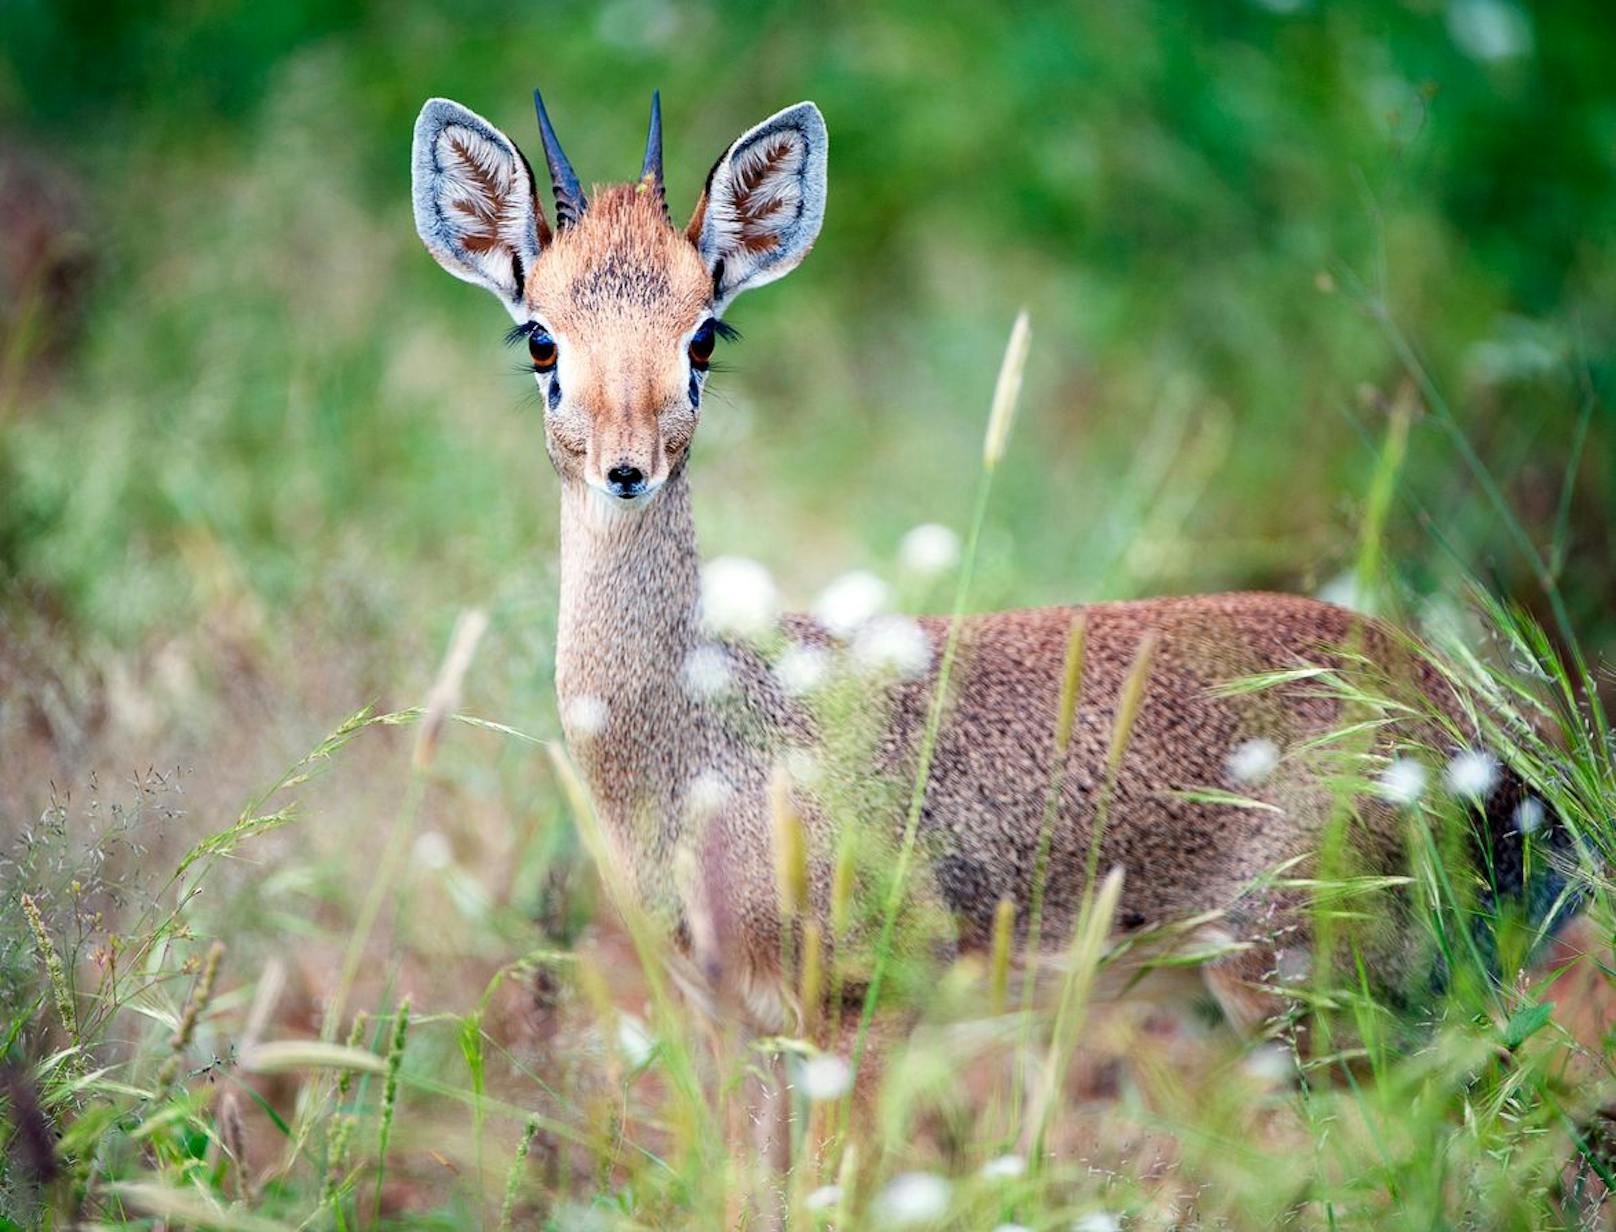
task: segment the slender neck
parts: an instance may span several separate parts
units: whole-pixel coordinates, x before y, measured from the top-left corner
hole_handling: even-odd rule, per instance
[[[576,481],[563,484],[561,511],[561,572],[555,680],[569,745],[589,781],[597,806],[608,821],[623,826],[647,811],[660,819],[673,804],[672,790],[685,780],[695,705],[681,686],[681,671],[699,636],[699,569],[694,524],[685,472],[680,467],[645,506],[626,507]]]

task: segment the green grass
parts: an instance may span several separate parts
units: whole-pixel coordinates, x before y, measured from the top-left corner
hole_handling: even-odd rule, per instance
[[[1616,632],[1609,539],[1616,451],[1608,405],[1616,262],[1612,252],[1610,25],[1599,5],[1416,4],[1022,7],[897,2],[840,9],[645,2],[434,11],[423,5],[85,6],[29,0],[0,9],[0,141],[51,169],[75,203],[54,241],[92,262],[82,298],[65,310],[33,282],[0,291],[0,1055],[0,1226],[712,1228],[763,1200],[774,1180],[725,1138],[754,1070],[822,1046],[851,1057],[854,1035],[750,1041],[707,1024],[667,986],[660,933],[624,901],[554,737],[555,496],[528,387],[499,343],[497,312],[432,266],[410,229],[405,149],[420,100],[448,93],[503,124],[533,152],[526,96],[539,83],[585,178],[625,177],[636,164],[647,94],[663,89],[676,214],[733,133],[799,96],[820,102],[834,142],[825,237],[791,281],[743,300],[696,446],[693,474],[704,552],[762,559],[798,606],[849,567],[891,576],[902,533],[935,520],[971,539],[959,610],[1252,586],[1344,594],[1427,637],[1479,698],[1497,751],[1579,835],[1596,933],[1607,940],[1616,779],[1605,711]],[[1614,1158],[1597,1112],[1613,1095],[1609,1049],[1571,1038],[1578,1006],[1520,969],[1529,941],[1516,918],[1476,919],[1476,881],[1449,850],[1460,817],[1436,791],[1410,817],[1410,886],[1323,873],[1311,887],[1321,925],[1344,937],[1389,900],[1405,901],[1450,972],[1444,992],[1413,1012],[1380,1004],[1348,963],[1318,961],[1294,1000],[1320,1047],[1295,1081],[1287,1047],[1091,1002],[1086,983],[1122,957],[1099,943],[1104,871],[1053,998],[1033,1002],[993,963],[924,964],[906,944],[878,947],[883,1012],[870,1015],[869,1111],[799,1105],[788,1186],[796,1226],[890,1227],[880,1195],[912,1171],[950,1182],[941,1227],[1361,1226],[1579,1226]],[[985,406],[1006,328],[1024,303],[1037,327],[1020,420],[973,522]],[[421,705],[463,610],[489,614],[459,715],[424,739]],[[859,925],[933,928],[920,853],[897,879],[860,875]],[[1466,48],[1465,29],[1523,14],[1531,49],[1491,61]],[[1381,766],[1354,756],[1365,727],[1336,742],[1342,804]],[[1374,723],[1385,704],[1367,679],[1320,680]],[[897,578],[905,608],[946,608],[948,581]],[[843,805],[910,798],[911,784],[840,783]],[[1584,963],[1585,997],[1612,974]]]

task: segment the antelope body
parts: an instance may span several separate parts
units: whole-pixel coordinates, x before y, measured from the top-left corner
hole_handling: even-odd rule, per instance
[[[557,228],[547,225],[526,160],[504,134],[455,102],[427,102],[414,131],[414,207],[421,239],[445,269],[498,295],[527,343],[545,409],[545,441],[561,485],[561,584],[556,679],[564,730],[622,866],[646,902],[660,909],[714,991],[762,1030],[782,1026],[781,929],[769,795],[775,766],[828,740],[816,712],[773,671],[779,652],[715,640],[702,623],[698,549],[688,486],[690,452],[721,314],[738,293],[778,278],[799,264],[820,231],[826,192],[827,129],[812,102],[785,109],[742,135],[717,160],[687,228],[672,225],[664,202],[658,105],[640,180],[584,193],[539,102],[540,130],[556,200]],[[1015,611],[967,620],[919,820],[927,875],[962,947],[984,944],[1000,899],[1010,898],[1025,929],[1050,785],[1055,784],[1042,937],[1058,943],[1067,935],[1083,887],[1098,815],[1105,813],[1097,864],[1126,872],[1117,927],[1135,930],[1216,911],[1228,954],[1205,967],[1207,984],[1236,1025],[1252,1026],[1276,1007],[1267,984],[1287,947],[1308,948],[1306,911],[1296,893],[1264,877],[1317,851],[1335,797],[1306,744],[1343,723],[1343,705],[1303,682],[1236,696],[1218,688],[1242,677],[1340,661],[1345,646],[1463,727],[1462,709],[1438,673],[1383,629],[1328,603],[1270,594],[1227,594],[1087,607],[1084,671],[1071,742],[1057,767],[1055,727],[1073,608]],[[948,621],[921,619],[927,668],[872,685],[871,771],[900,782],[914,773]],[[1358,870],[1391,871],[1403,864],[1404,823],[1393,805],[1364,794],[1346,835]],[[829,813],[806,787],[797,794],[814,853],[810,899],[824,913],[834,838]],[[1506,782],[1488,803],[1485,842],[1492,865],[1520,878],[1520,843],[1504,834],[1520,788]],[[1392,985],[1423,973],[1402,970],[1411,931],[1391,917],[1369,942],[1375,978]],[[1124,681],[1147,639],[1154,649],[1121,762],[1108,771]],[[1230,783],[1229,755],[1256,740],[1281,756],[1262,782]],[[790,617],[780,627],[785,645],[835,651],[839,640],[808,618]],[[875,809],[864,819],[894,851],[905,820],[903,807]]]

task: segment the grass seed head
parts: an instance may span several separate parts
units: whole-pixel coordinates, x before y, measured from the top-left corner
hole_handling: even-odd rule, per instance
[[[1030,345],[1030,319],[1024,308],[1018,313],[1005,349],[997,379],[983,449],[983,464],[988,471],[996,470],[1005,450],[1013,423]]]

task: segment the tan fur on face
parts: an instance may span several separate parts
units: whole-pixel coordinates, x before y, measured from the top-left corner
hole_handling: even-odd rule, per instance
[[[631,184],[595,189],[582,220],[560,231],[533,267],[525,287],[528,308],[557,341],[561,404],[546,417],[551,454],[564,478],[581,478],[599,489],[612,466],[631,465],[641,470],[654,488],[664,480],[685,456],[698,416],[690,397],[689,337],[709,313],[712,279],[690,241],[667,221],[658,197]]]

